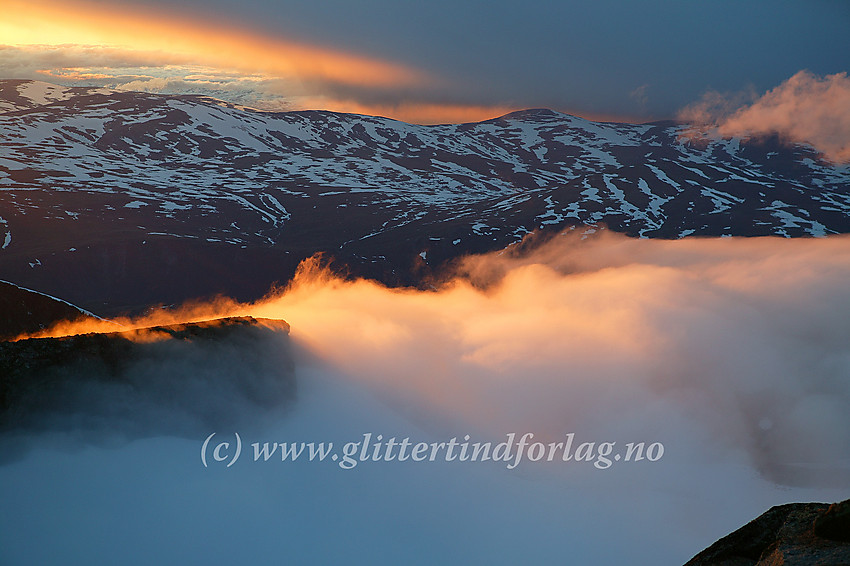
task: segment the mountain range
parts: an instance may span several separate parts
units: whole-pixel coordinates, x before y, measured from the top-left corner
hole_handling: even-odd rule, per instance
[[[475,124],[413,125],[385,118],[320,111],[262,112],[202,96],[166,95],[83,87],[68,88],[35,81],[0,80],[0,278],[59,297],[104,316],[218,294],[246,300],[260,297],[274,282],[286,283],[301,260],[318,252],[348,272],[394,285],[416,285],[460,255],[503,249],[533,232],[594,231],[604,228],[642,238],[742,236],[810,237],[850,232],[850,167],[828,163],[810,146],[787,144],[776,137],[720,140],[673,122],[634,124],[595,122],[545,109],[520,111]]]

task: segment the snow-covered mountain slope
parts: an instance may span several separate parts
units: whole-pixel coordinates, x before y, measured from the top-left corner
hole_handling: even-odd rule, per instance
[[[475,124],[418,126],[383,118],[315,111],[282,113],[258,112],[207,98],[61,87],[28,81],[1,81],[0,88],[0,266],[5,278],[59,293],[90,308],[98,307],[77,283],[58,288],[51,282],[64,270],[101,273],[116,284],[94,285],[102,297],[121,286],[115,277],[132,278],[159,266],[178,288],[200,271],[211,271],[229,281],[221,286],[201,285],[194,294],[217,292],[256,294],[272,280],[286,278],[298,260],[317,251],[329,252],[359,272],[393,282],[410,282],[412,270],[439,263],[463,253],[501,248],[533,230],[602,225],[633,236],[675,238],[691,235],[747,235],[818,236],[850,230],[850,168],[824,164],[810,147],[785,147],[776,140],[687,140],[684,126],[665,123],[638,125],[593,122],[547,110],[528,110]],[[235,284],[234,268],[255,284]],[[164,302],[186,297],[183,293],[157,296]],[[221,268],[223,256],[239,257]]]

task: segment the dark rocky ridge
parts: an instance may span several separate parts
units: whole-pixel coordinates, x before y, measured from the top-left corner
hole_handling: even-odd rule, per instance
[[[85,312],[74,306],[57,299],[1,281],[0,282],[0,340],[7,340],[23,334],[31,334],[47,328],[57,322],[67,320],[76,320],[89,318]]]
[[[86,433],[134,438],[164,434],[194,437],[222,427],[231,427],[250,422],[266,413],[282,410],[295,399],[296,386],[286,323],[245,317],[149,328],[136,331],[21,340],[16,342],[0,342],[0,440],[7,443],[35,432]]]
[[[794,503],[774,507],[746,525],[716,542],[687,562],[686,566],[850,566],[850,500],[831,505],[819,503]]]

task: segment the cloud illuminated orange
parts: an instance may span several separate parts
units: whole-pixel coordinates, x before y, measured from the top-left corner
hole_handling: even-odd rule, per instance
[[[452,98],[450,81],[398,63],[262,34],[238,22],[214,20],[208,13],[202,20],[159,10],[111,6],[84,0],[3,0],[3,17],[0,21],[0,78],[30,78],[71,86],[85,85],[170,94],[201,94],[268,111],[319,109],[389,117],[411,123],[428,124],[478,122],[524,108],[507,101],[482,102]],[[636,121],[628,117],[581,113],[586,118],[599,121]],[[198,73],[209,76],[209,80],[197,80]]]
[[[325,108],[340,112],[387,117],[414,124],[450,124],[478,122],[503,116],[509,113],[525,109],[521,106],[499,104],[487,105],[421,102],[411,101],[394,104],[363,103],[352,100],[342,100],[325,97],[306,97],[298,100],[296,106],[302,109]],[[639,118],[624,115],[594,114],[583,112],[580,116],[591,121],[636,123],[640,122]],[[557,109],[567,114],[579,115],[573,111]]]
[[[810,143],[830,160],[846,163],[850,162],[850,79],[845,72],[821,78],[806,71],[800,71],[780,85],[766,93],[751,105],[740,109],[719,125],[719,133],[724,136],[730,136],[776,132],[790,140],[800,143]]]
[[[827,159],[837,163],[850,163],[850,80],[846,72],[821,77],[804,70],[798,72],[776,87],[759,96],[752,92],[732,94],[711,91],[704,94],[701,100],[679,111],[679,119],[698,126],[686,133],[685,137],[707,135],[725,137],[744,137],[777,134],[786,141],[811,145]]]
[[[262,36],[237,27],[186,21],[125,9],[104,9],[103,5],[71,2],[5,0],[3,8],[3,18],[0,22],[0,43],[11,45],[97,45],[119,47],[136,51],[161,52],[165,57],[185,56],[197,64],[234,69],[249,73],[261,73],[310,81],[326,81],[344,85],[373,87],[410,86],[420,84],[428,78],[422,73],[394,63],[309,45]]]
[[[423,102],[407,102],[396,104],[374,104],[343,100],[333,100],[323,97],[309,98],[299,101],[298,105],[303,108],[332,108],[336,111],[349,113],[388,117],[410,123],[425,124],[441,124],[477,122],[498,117],[519,109],[518,107],[495,105],[442,104]]]

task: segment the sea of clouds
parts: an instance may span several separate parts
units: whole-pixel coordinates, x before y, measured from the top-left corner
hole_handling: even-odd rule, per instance
[[[291,336],[268,342],[269,356],[284,348],[296,363],[297,399],[278,410],[256,410],[240,399],[240,429],[163,431],[161,414],[149,433],[110,444],[77,441],[63,448],[57,431],[37,433],[27,454],[0,467],[0,562],[6,564],[175,563],[186,564],[239,563],[465,564],[469,563],[678,564],[773,505],[794,501],[833,501],[850,497],[850,238],[635,240],[604,232],[589,238],[574,234],[461,260],[428,290],[391,289],[369,281],[342,279],[308,261],[290,285],[253,305],[216,304],[214,314],[282,318],[291,324]],[[661,460],[618,463],[602,470],[588,462],[524,462],[510,470],[501,462],[363,462],[348,471],[330,462],[252,461],[251,442],[356,442],[367,433],[441,443],[453,437],[500,443],[509,432],[532,433],[540,442],[556,442],[573,432],[577,442],[661,442],[665,448]],[[200,449],[206,435],[215,432],[219,442],[241,432],[244,454],[233,466],[201,464]],[[222,377],[237,373],[239,364],[221,363]],[[164,363],[156,370],[166,378],[170,368]]]

